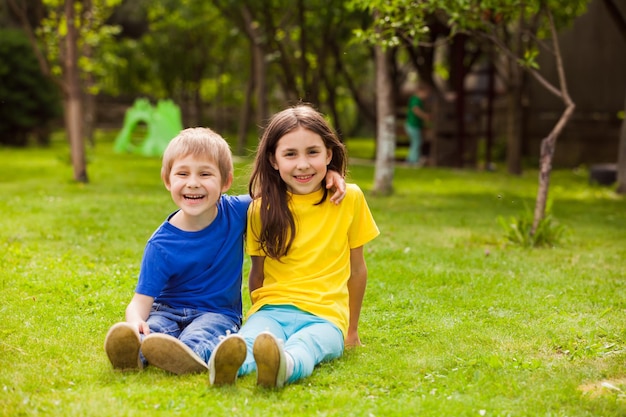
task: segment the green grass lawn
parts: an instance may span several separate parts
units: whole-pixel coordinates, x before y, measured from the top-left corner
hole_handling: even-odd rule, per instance
[[[277,392],[256,389],[254,375],[241,378],[235,387],[212,389],[206,375],[174,376],[157,369],[125,373],[112,370],[103,349],[104,336],[112,324],[123,319],[124,310],[133,293],[144,244],[153,231],[175,207],[159,178],[160,160],[113,153],[110,140],[99,138],[96,149],[89,150],[89,185],[73,183],[65,143],[58,139],[50,149],[0,150],[0,415],[121,416],[166,415],[197,416],[408,416],[626,416],[626,200],[609,189],[589,185],[586,171],[555,170],[550,191],[553,215],[568,231],[558,248],[528,250],[507,245],[497,218],[517,216],[533,205],[537,183],[536,170],[515,178],[500,172],[396,167],[393,197],[370,196],[374,172],[372,164],[350,165],[350,180],[365,190],[382,235],[366,247],[369,279],[359,332],[365,346],[347,352],[342,359],[319,366],[311,377]],[[237,162],[234,192],[245,193],[250,160]],[[250,306],[244,287],[244,309]]]

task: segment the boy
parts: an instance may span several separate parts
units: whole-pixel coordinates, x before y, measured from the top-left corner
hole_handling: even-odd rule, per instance
[[[126,321],[113,325],[106,336],[105,349],[114,369],[142,369],[147,363],[176,374],[196,373],[206,371],[208,358],[222,336],[238,330],[241,324],[241,287],[243,256],[243,240],[246,224],[246,213],[251,200],[249,196],[229,196],[224,194],[231,186],[233,179],[232,156],[227,142],[219,135],[207,128],[193,128],[184,130],[170,142],[163,156],[161,177],[178,208],[154,233],[146,245],[135,293],[126,310]]]
[[[207,128],[192,128],[184,130],[170,142],[163,155],[161,177],[178,209],[154,233],[146,245],[135,293],[126,310],[126,320],[111,327],[105,339],[105,351],[115,369],[140,369],[149,364],[176,374],[198,373],[208,370],[207,364],[212,352],[221,339],[240,328],[242,317],[242,301],[241,294],[244,233],[246,229],[246,215],[251,199],[248,195],[236,196],[225,195],[233,182],[233,162],[228,143],[219,135]],[[339,174],[328,175],[328,187],[337,184],[338,190],[332,200],[338,203],[345,194],[345,183]]]

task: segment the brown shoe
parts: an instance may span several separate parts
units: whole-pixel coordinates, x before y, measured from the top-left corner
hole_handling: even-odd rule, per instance
[[[235,383],[239,369],[245,360],[247,353],[247,348],[244,338],[236,334],[229,334],[221,340],[214,350],[209,360],[209,381],[210,385],[218,386],[225,385],[232,385]]]
[[[257,385],[267,388],[282,388],[286,379],[286,359],[282,344],[274,335],[269,332],[265,331],[259,334],[256,338],[253,347],[253,353],[257,366]]]
[[[149,364],[178,375],[193,373],[207,372],[208,368],[205,362],[185,344],[175,337],[161,333],[152,333],[144,338],[141,347],[141,351]]]
[[[143,369],[143,364],[139,356],[141,341],[138,330],[126,322],[120,322],[112,326],[109,330],[106,336],[104,346],[107,355],[114,369],[128,370],[135,369]]]

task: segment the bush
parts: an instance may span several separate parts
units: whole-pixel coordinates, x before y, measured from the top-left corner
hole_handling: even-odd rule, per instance
[[[51,121],[61,115],[60,98],[56,86],[40,72],[38,63],[31,46],[25,35],[20,30],[2,29],[0,35],[0,144],[12,146],[27,146],[29,134],[36,134],[40,143],[46,143],[48,127]]]

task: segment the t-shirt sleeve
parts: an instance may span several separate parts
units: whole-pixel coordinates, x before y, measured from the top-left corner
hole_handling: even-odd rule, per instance
[[[168,269],[166,265],[168,258],[158,247],[149,241],[144,251],[137,285],[135,291],[136,293],[154,297],[159,296],[169,277],[167,273]]]
[[[362,191],[358,186],[354,185],[356,193],[354,201],[354,217],[348,233],[349,245],[351,249],[359,247],[369,242],[379,235],[380,233]]]

